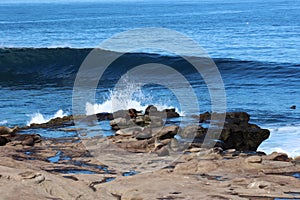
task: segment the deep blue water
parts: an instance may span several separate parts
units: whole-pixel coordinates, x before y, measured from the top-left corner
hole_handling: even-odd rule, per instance
[[[284,150],[293,155],[300,155],[299,109],[291,110],[290,106],[295,105],[299,107],[300,91],[300,2],[295,0],[267,0],[262,2],[257,0],[239,1],[234,0],[228,1],[214,0],[212,1],[123,1],[62,3],[0,3],[0,46],[7,49],[0,49],[0,87],[1,91],[0,104],[0,124],[9,126],[24,125],[30,122],[42,122],[54,117],[72,113],[72,86],[78,69],[85,56],[89,53],[90,49],[82,49],[97,47],[99,43],[117,33],[135,28],[152,27],[162,27],[178,31],[190,37],[200,44],[216,62],[225,85],[228,111],[246,111],[252,115],[252,122],[266,128],[270,128],[272,133],[270,139],[264,142],[260,149],[269,152],[275,150]],[[146,87],[141,92],[137,94],[135,99],[141,108],[149,103],[181,108],[173,94],[165,88],[157,85]],[[109,111],[109,104],[104,103],[110,100],[110,91],[118,77],[113,76],[120,71],[113,67],[108,73],[107,79],[99,84],[96,102],[97,111]],[[210,98],[203,80],[199,80],[191,71],[185,71],[196,92],[200,106],[200,110],[204,112],[210,109]],[[166,64],[181,66],[177,58],[159,55],[135,54],[129,60],[125,61],[119,65],[124,66],[137,63],[141,60],[148,62],[150,58]],[[61,132],[51,132],[52,137],[60,136]],[[59,49],[55,47],[71,47],[68,49]],[[28,46],[35,49],[22,49]],[[133,100],[131,106],[137,105]],[[53,49],[44,49],[49,47]]]

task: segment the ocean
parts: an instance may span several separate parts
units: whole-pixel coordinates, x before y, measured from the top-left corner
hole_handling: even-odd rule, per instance
[[[300,2],[295,0],[249,0],[245,1],[229,0],[196,1],[192,0],[182,1],[150,1],[117,1],[44,1],[38,2],[22,0],[19,1],[1,1],[0,6],[0,85],[1,92],[0,103],[0,125],[11,126],[23,126],[33,123],[41,123],[53,118],[72,114],[72,100],[74,82],[78,71],[85,57],[102,42],[121,32],[139,28],[154,27],[170,29],[186,35],[203,47],[216,64],[221,75],[225,87],[227,107],[227,111],[245,111],[251,115],[251,122],[271,131],[271,137],[258,148],[268,153],[275,151],[283,151],[292,156],[300,155],[300,114],[299,110],[300,106]],[[177,55],[172,55],[165,52],[154,52],[150,49],[144,49],[139,52],[132,52],[108,69],[106,78],[100,81],[97,89],[95,102],[85,102],[85,115],[97,112],[110,112],[119,108],[112,108],[113,88],[122,75],[121,71],[140,64],[157,62],[179,69],[188,79],[195,91],[201,112],[211,111],[210,94],[203,80]],[[135,84],[128,81],[128,88],[117,95],[126,97],[128,92],[133,92],[132,98],[126,100],[126,106],[143,109],[151,103],[160,107],[176,107],[182,115],[195,115],[200,113],[188,113],[183,109],[173,93],[167,88],[160,85],[148,85],[136,91]],[[76,136],[75,132],[41,131],[37,132],[45,137],[55,137]],[[109,125],[104,123],[103,128],[110,135]],[[159,35],[155,35],[157,44],[161,43]],[[117,44],[111,51],[121,50]],[[297,109],[290,109],[293,104]]]

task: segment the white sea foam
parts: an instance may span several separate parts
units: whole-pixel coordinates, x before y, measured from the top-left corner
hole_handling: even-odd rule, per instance
[[[133,81],[128,75],[124,75],[119,81],[117,87],[109,93],[108,98],[102,103],[97,103],[93,104],[89,102],[86,102],[86,114],[89,115],[103,112],[107,112],[111,113],[120,110],[124,110],[128,109],[133,108],[139,111],[144,111],[148,105],[152,105],[157,106],[158,110],[162,110],[168,108],[175,108],[171,104],[171,102],[163,102],[165,103],[155,102],[152,97],[152,96],[143,92],[139,83]],[[180,110],[175,107],[176,111],[182,116],[184,115],[184,112],[180,112]]]
[[[31,117],[30,121],[28,121],[27,125],[29,125],[35,123],[39,124],[48,122],[49,120],[59,117],[67,116],[68,114],[69,113],[64,113],[62,109],[58,110],[54,115],[44,115],[39,112],[36,113],[29,116]]]
[[[269,129],[271,133],[270,138],[262,143],[258,149],[260,151],[267,152],[265,153],[269,154],[276,151],[277,152],[282,152],[287,154],[292,157],[300,156],[300,144],[299,146],[300,140],[300,127],[299,123],[294,125],[290,125],[279,127],[271,127],[267,129]]]
[[[6,120],[2,120],[4,121],[0,121],[0,125],[4,125],[8,123],[8,121]]]

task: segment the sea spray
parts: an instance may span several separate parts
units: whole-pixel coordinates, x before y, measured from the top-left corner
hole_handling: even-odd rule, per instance
[[[8,123],[8,121],[6,120],[2,120],[4,121],[0,121],[0,125],[4,125]]]
[[[299,147],[300,139],[300,124],[292,124],[288,125],[279,127],[270,126],[268,129],[269,129],[271,134],[269,139],[265,141],[259,146],[258,150],[266,153],[269,154],[273,152],[280,152],[285,153],[292,157],[295,157],[300,155],[300,145]],[[292,135],[293,137],[290,136]]]
[[[143,89],[143,85],[137,82],[132,81],[132,79],[125,73],[120,80],[114,90],[110,90],[107,98],[103,100],[103,103],[97,103],[93,104],[89,102],[86,102],[86,115],[90,115],[98,113],[105,112],[111,113],[116,111],[129,109],[134,108],[139,111],[144,111],[148,105],[152,105],[156,106],[160,110],[168,108],[175,108],[183,117],[185,112],[181,112],[179,108],[172,102],[168,99],[163,102],[159,101],[152,96],[151,88]]]
[[[29,116],[31,117],[30,121],[28,121],[27,125],[33,124],[34,123],[38,124],[45,123],[51,120],[52,119],[59,117],[63,117],[68,115],[68,113],[64,113],[62,109],[58,110],[55,114],[51,116],[52,115],[48,116],[50,115],[44,115],[39,112],[38,112]]]

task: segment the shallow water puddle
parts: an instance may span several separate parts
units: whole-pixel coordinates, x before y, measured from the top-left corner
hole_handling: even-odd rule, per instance
[[[300,179],[300,173],[296,173],[292,175],[294,177]]]
[[[60,159],[61,155],[61,151],[57,151],[56,155],[52,157],[47,158],[48,161],[52,163],[57,163]]]
[[[138,174],[139,172],[134,171],[136,170],[129,170],[131,171],[122,173],[122,176],[132,176]]]
[[[87,170],[73,169],[71,170],[54,170],[57,172],[65,174],[96,174],[96,172],[91,171]]]

